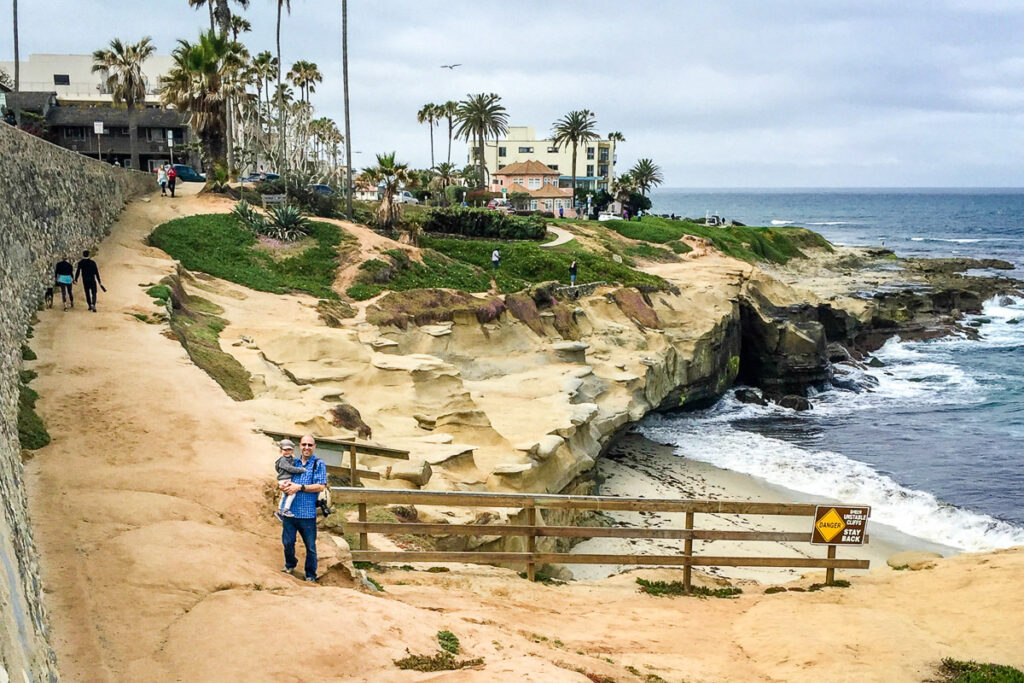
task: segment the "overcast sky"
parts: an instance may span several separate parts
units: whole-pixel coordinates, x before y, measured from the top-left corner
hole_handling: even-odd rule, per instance
[[[1023,186],[1024,175],[1024,2],[951,0],[685,2],[681,0],[560,2],[524,0],[508,5],[465,0],[349,0],[352,131],[355,166],[368,166],[374,153],[393,150],[416,167],[429,166],[428,130],[414,119],[421,105],[491,91],[501,94],[513,125],[532,125],[543,133],[567,110],[587,107],[596,113],[601,133],[619,129],[628,141],[619,151],[619,169],[647,156],[663,167],[668,187]],[[151,35],[161,54],[169,53],[178,37],[193,38],[209,23],[206,10],[192,11],[185,0],[20,0],[21,53],[88,53],[117,36],[128,41]],[[292,12],[283,19],[282,50],[286,66],[301,58],[318,63],[326,78],[312,98],[319,113],[343,122],[340,47],[340,1],[292,0]],[[255,29],[244,38],[251,52],[274,48],[275,0],[254,0],[246,15]],[[9,5],[0,18],[0,59],[13,58]],[[446,154],[446,131],[435,132],[439,160]],[[456,143],[452,159],[465,163],[465,144]],[[453,72],[439,66],[461,62]]]

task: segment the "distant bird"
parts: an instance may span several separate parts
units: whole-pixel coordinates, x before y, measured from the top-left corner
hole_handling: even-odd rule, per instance
[[[442,64],[440,68],[446,68],[450,70],[455,70],[453,69],[462,65],[458,63],[457,64],[443,65]]]

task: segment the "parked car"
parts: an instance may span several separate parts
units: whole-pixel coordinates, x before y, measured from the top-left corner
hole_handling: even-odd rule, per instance
[[[419,200],[412,195],[412,193],[407,190],[401,190],[396,192],[394,198],[396,203],[419,204]]]
[[[325,184],[311,184],[306,186],[308,190],[319,193],[326,196],[333,196],[337,194],[335,190],[329,186]]]
[[[273,173],[265,173],[261,179],[261,173],[250,173],[248,176],[240,177],[238,182],[243,183],[253,183],[260,182],[263,180],[276,180],[280,178],[279,174]]]
[[[182,164],[174,164],[173,167],[177,174],[177,180],[183,182],[206,182],[206,178],[205,174],[201,174],[196,171],[191,166]]]
[[[486,208],[506,213],[515,213],[515,210],[513,206],[507,199],[497,198],[493,198],[487,203]]]

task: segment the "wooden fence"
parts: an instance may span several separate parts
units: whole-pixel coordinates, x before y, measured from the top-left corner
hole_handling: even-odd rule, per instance
[[[695,566],[798,567],[826,569],[826,583],[833,584],[835,569],[868,569],[869,560],[836,559],[836,545],[827,545],[827,557],[738,557],[694,555],[693,540],[716,540],[772,542],[810,542],[815,510],[814,504],[623,498],[615,497],[373,489],[338,487],[332,489],[333,501],[358,505],[359,522],[345,522],[345,530],[360,533],[359,548],[352,551],[353,560],[381,562],[443,562],[525,564],[528,578],[534,581],[536,565],[549,563],[683,566],[685,589],[691,588],[691,568]],[[368,505],[425,505],[446,507],[513,508],[525,510],[526,523],[506,525],[401,523],[369,523],[366,518]],[[424,551],[385,551],[369,550],[367,533],[429,535],[488,536],[523,536],[526,540],[526,552]],[[556,526],[538,525],[538,509],[685,513],[684,529]],[[582,538],[677,539],[685,541],[682,554],[667,555],[611,554],[581,554],[537,552],[536,537]],[[807,532],[753,531],[733,531],[695,528],[697,514],[796,516],[808,517]]]

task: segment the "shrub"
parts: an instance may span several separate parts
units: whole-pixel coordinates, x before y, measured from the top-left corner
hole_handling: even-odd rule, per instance
[[[443,630],[438,632],[437,637],[440,645],[442,649],[453,654],[459,654],[460,650],[460,642],[457,636],[448,630]]]
[[[275,239],[286,242],[294,241],[305,235],[309,234],[309,219],[303,216],[297,207],[290,205],[280,205],[269,208],[269,219],[262,234]]]
[[[465,194],[469,191],[467,187],[452,185],[445,188],[445,198],[448,204],[453,205],[460,204]]]
[[[991,664],[984,664],[972,661],[961,661],[950,658],[943,658],[938,673],[943,677],[939,680],[945,683],[1024,683],[1024,672],[1010,666]]]
[[[236,204],[231,213],[241,226],[254,234],[265,234],[267,227],[267,223],[265,217],[260,213],[254,209],[250,203],[243,199]]]
[[[23,383],[19,385],[18,412],[18,435],[21,448],[29,450],[39,449],[49,444],[51,439],[41,418],[35,410],[35,405],[38,398],[38,393]]]
[[[411,654],[399,660],[393,660],[398,669],[428,672],[462,669],[463,668],[479,666],[484,663],[484,658],[478,658],[467,660],[456,660],[452,653],[445,651],[441,651],[432,656]]]
[[[348,296],[357,301],[363,301],[375,297],[383,291],[383,287],[358,283],[347,288],[346,292]]]
[[[664,596],[687,595],[702,597],[732,598],[742,593],[742,589],[734,587],[726,587],[713,589],[703,586],[692,586],[688,592],[683,582],[675,581],[670,582],[660,581],[649,581],[642,578],[637,578],[636,583],[641,586],[640,591],[655,596]]]
[[[468,237],[486,237],[504,239],[524,239],[539,240],[544,238],[547,232],[544,220],[535,216],[519,216],[493,210],[462,207],[453,207],[441,209],[433,209],[426,213],[422,228],[423,232],[452,234]]]

